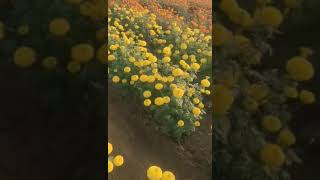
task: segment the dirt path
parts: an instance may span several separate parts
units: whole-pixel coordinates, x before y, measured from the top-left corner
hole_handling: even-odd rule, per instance
[[[125,163],[123,167],[115,170],[108,178],[110,180],[146,180],[146,171],[149,166],[153,165],[157,165],[161,167],[165,170],[170,170],[174,172],[177,180],[207,180],[212,179],[208,173],[210,167],[202,168],[194,161],[194,155],[175,144],[152,127],[146,127],[146,117],[139,108],[140,107],[133,104],[126,104],[125,102],[121,102],[115,91],[109,88],[108,103],[108,141],[114,145],[114,150],[113,155],[118,154],[122,154],[125,158]]]

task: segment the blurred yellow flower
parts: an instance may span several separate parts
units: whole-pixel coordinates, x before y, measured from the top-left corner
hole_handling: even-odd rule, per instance
[[[24,47],[19,47],[19,48],[15,50],[13,57],[14,63],[18,66],[24,68],[31,66],[36,60],[36,54],[34,50],[32,48],[23,46]]]
[[[285,155],[282,150],[281,147],[275,144],[268,143],[264,145],[260,151],[260,157],[263,163],[264,163],[268,166],[273,167],[280,167],[284,164],[285,160]]]
[[[53,35],[62,36],[66,35],[69,31],[70,29],[70,25],[68,20],[64,18],[55,18],[57,19],[53,19],[49,24],[49,32],[53,34]]]
[[[299,81],[303,81],[310,80],[314,75],[314,68],[312,64],[309,61],[302,57],[297,56],[292,58],[287,62],[286,69],[290,77],[294,80]]]
[[[81,43],[76,45],[71,48],[71,56],[72,60],[73,60],[80,63],[85,63],[90,61],[95,55],[95,50],[93,46],[91,44]]]

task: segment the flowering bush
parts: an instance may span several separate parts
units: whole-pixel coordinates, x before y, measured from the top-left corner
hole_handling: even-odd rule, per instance
[[[287,8],[292,8],[292,1],[283,1],[286,10],[280,10],[277,5],[268,1],[258,0],[252,13],[241,7],[236,0],[222,0],[217,4],[216,15],[217,22],[214,26],[213,42],[215,47],[214,68],[214,76],[213,107],[215,132],[214,137],[215,149],[214,162],[216,173],[219,179],[255,179],[289,179],[290,175],[288,171],[290,165],[301,161],[293,149],[296,139],[290,128],[290,122],[292,115],[289,110],[288,103],[295,99],[299,99],[304,104],[310,104],[315,102],[315,95],[299,86],[299,82],[311,80],[315,72],[310,57],[312,50],[308,48],[301,48],[301,53],[288,60],[285,68],[265,68],[268,61],[262,57],[268,53],[273,54],[267,40],[275,35],[285,18],[284,13],[288,13]]]
[[[173,22],[161,25],[158,24],[156,15],[151,13],[147,10],[138,12],[131,9],[123,8],[117,6],[108,9],[108,78],[115,84],[138,93],[143,99],[142,104],[151,111],[154,119],[158,121],[163,126],[162,130],[173,137],[179,139],[185,135],[189,135],[198,126],[205,113],[203,100],[205,95],[210,95],[210,77],[206,76],[200,79],[199,74],[204,69],[210,69],[211,63],[211,36],[206,36],[197,29],[193,29],[186,27],[181,27]]]

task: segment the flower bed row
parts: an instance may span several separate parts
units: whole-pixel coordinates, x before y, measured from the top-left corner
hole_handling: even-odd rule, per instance
[[[211,66],[212,59],[211,36],[206,36],[198,30],[179,26],[172,21],[162,25],[158,24],[156,15],[149,12],[147,10],[138,12],[131,9],[121,8],[116,6],[112,9],[108,8],[108,77],[114,83],[126,89],[131,89],[140,94],[142,99],[141,105],[143,105],[152,112],[153,118],[159,122],[164,132],[177,139],[190,134],[201,122],[205,113],[205,106],[203,102],[204,96],[210,95],[210,76],[200,79],[196,76],[207,66]]]

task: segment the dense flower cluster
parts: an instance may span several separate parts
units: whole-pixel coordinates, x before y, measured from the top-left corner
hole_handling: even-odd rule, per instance
[[[162,26],[157,23],[157,15],[148,12],[148,10],[138,12],[132,9],[115,6],[114,8],[108,9],[108,55],[107,59],[108,65],[108,77],[113,83],[129,89],[133,89],[140,94],[143,99],[142,105],[149,109],[153,112],[154,118],[164,126],[163,130],[172,136],[179,139],[184,135],[190,134],[200,123],[205,113],[205,106],[203,100],[204,96],[210,95],[210,89],[211,81],[209,76],[204,76],[201,80],[199,74],[205,69],[211,66],[212,59],[211,36],[205,35],[197,29],[193,29],[186,27],[181,27],[174,23],[171,23],[166,26]]]
[[[157,166],[150,166],[147,171],[147,176],[149,180],[175,180],[175,175],[170,171],[165,171],[163,172],[161,168]]]
[[[123,7],[129,7],[138,11],[141,11],[145,9],[148,9],[159,17],[161,17],[160,21],[164,22],[173,21],[179,24],[183,24],[188,23],[191,27],[199,29],[202,33],[211,34],[212,30],[212,2],[209,0],[173,0],[175,1],[169,0],[148,0],[147,4],[144,0],[121,0],[117,2]],[[115,4],[115,0],[108,0],[109,6],[110,8]]]
[[[112,144],[108,142],[108,149],[107,147],[108,151],[108,173],[109,173],[113,172],[114,168],[115,167],[119,167],[123,165],[124,164],[124,160],[123,156],[119,155],[115,156],[116,157],[110,156],[113,150],[113,146]]]
[[[301,48],[301,53],[287,60],[286,67],[282,69],[287,72],[282,74],[278,67],[271,69],[264,68],[265,63],[262,58],[271,48],[267,41],[271,37],[266,35],[273,35],[284,21],[284,10],[280,9],[269,1],[257,0],[256,9],[252,13],[241,7],[236,0],[221,0],[218,5],[220,14],[218,23],[214,24],[213,43],[215,47],[213,106],[215,134],[214,140],[217,144],[215,154],[215,166],[223,168],[216,170],[223,174],[223,178],[230,179],[234,177],[241,179],[289,179],[288,166],[294,162],[300,162],[292,147],[295,143],[296,139],[294,134],[290,129],[291,114],[288,107],[288,102],[297,99],[304,104],[313,104],[316,100],[316,96],[311,92],[299,86],[299,82],[311,80],[315,74],[315,70],[310,60],[313,51],[308,48]],[[285,6],[292,8],[296,6],[292,1],[282,1]],[[230,171],[229,167],[233,167]]]

